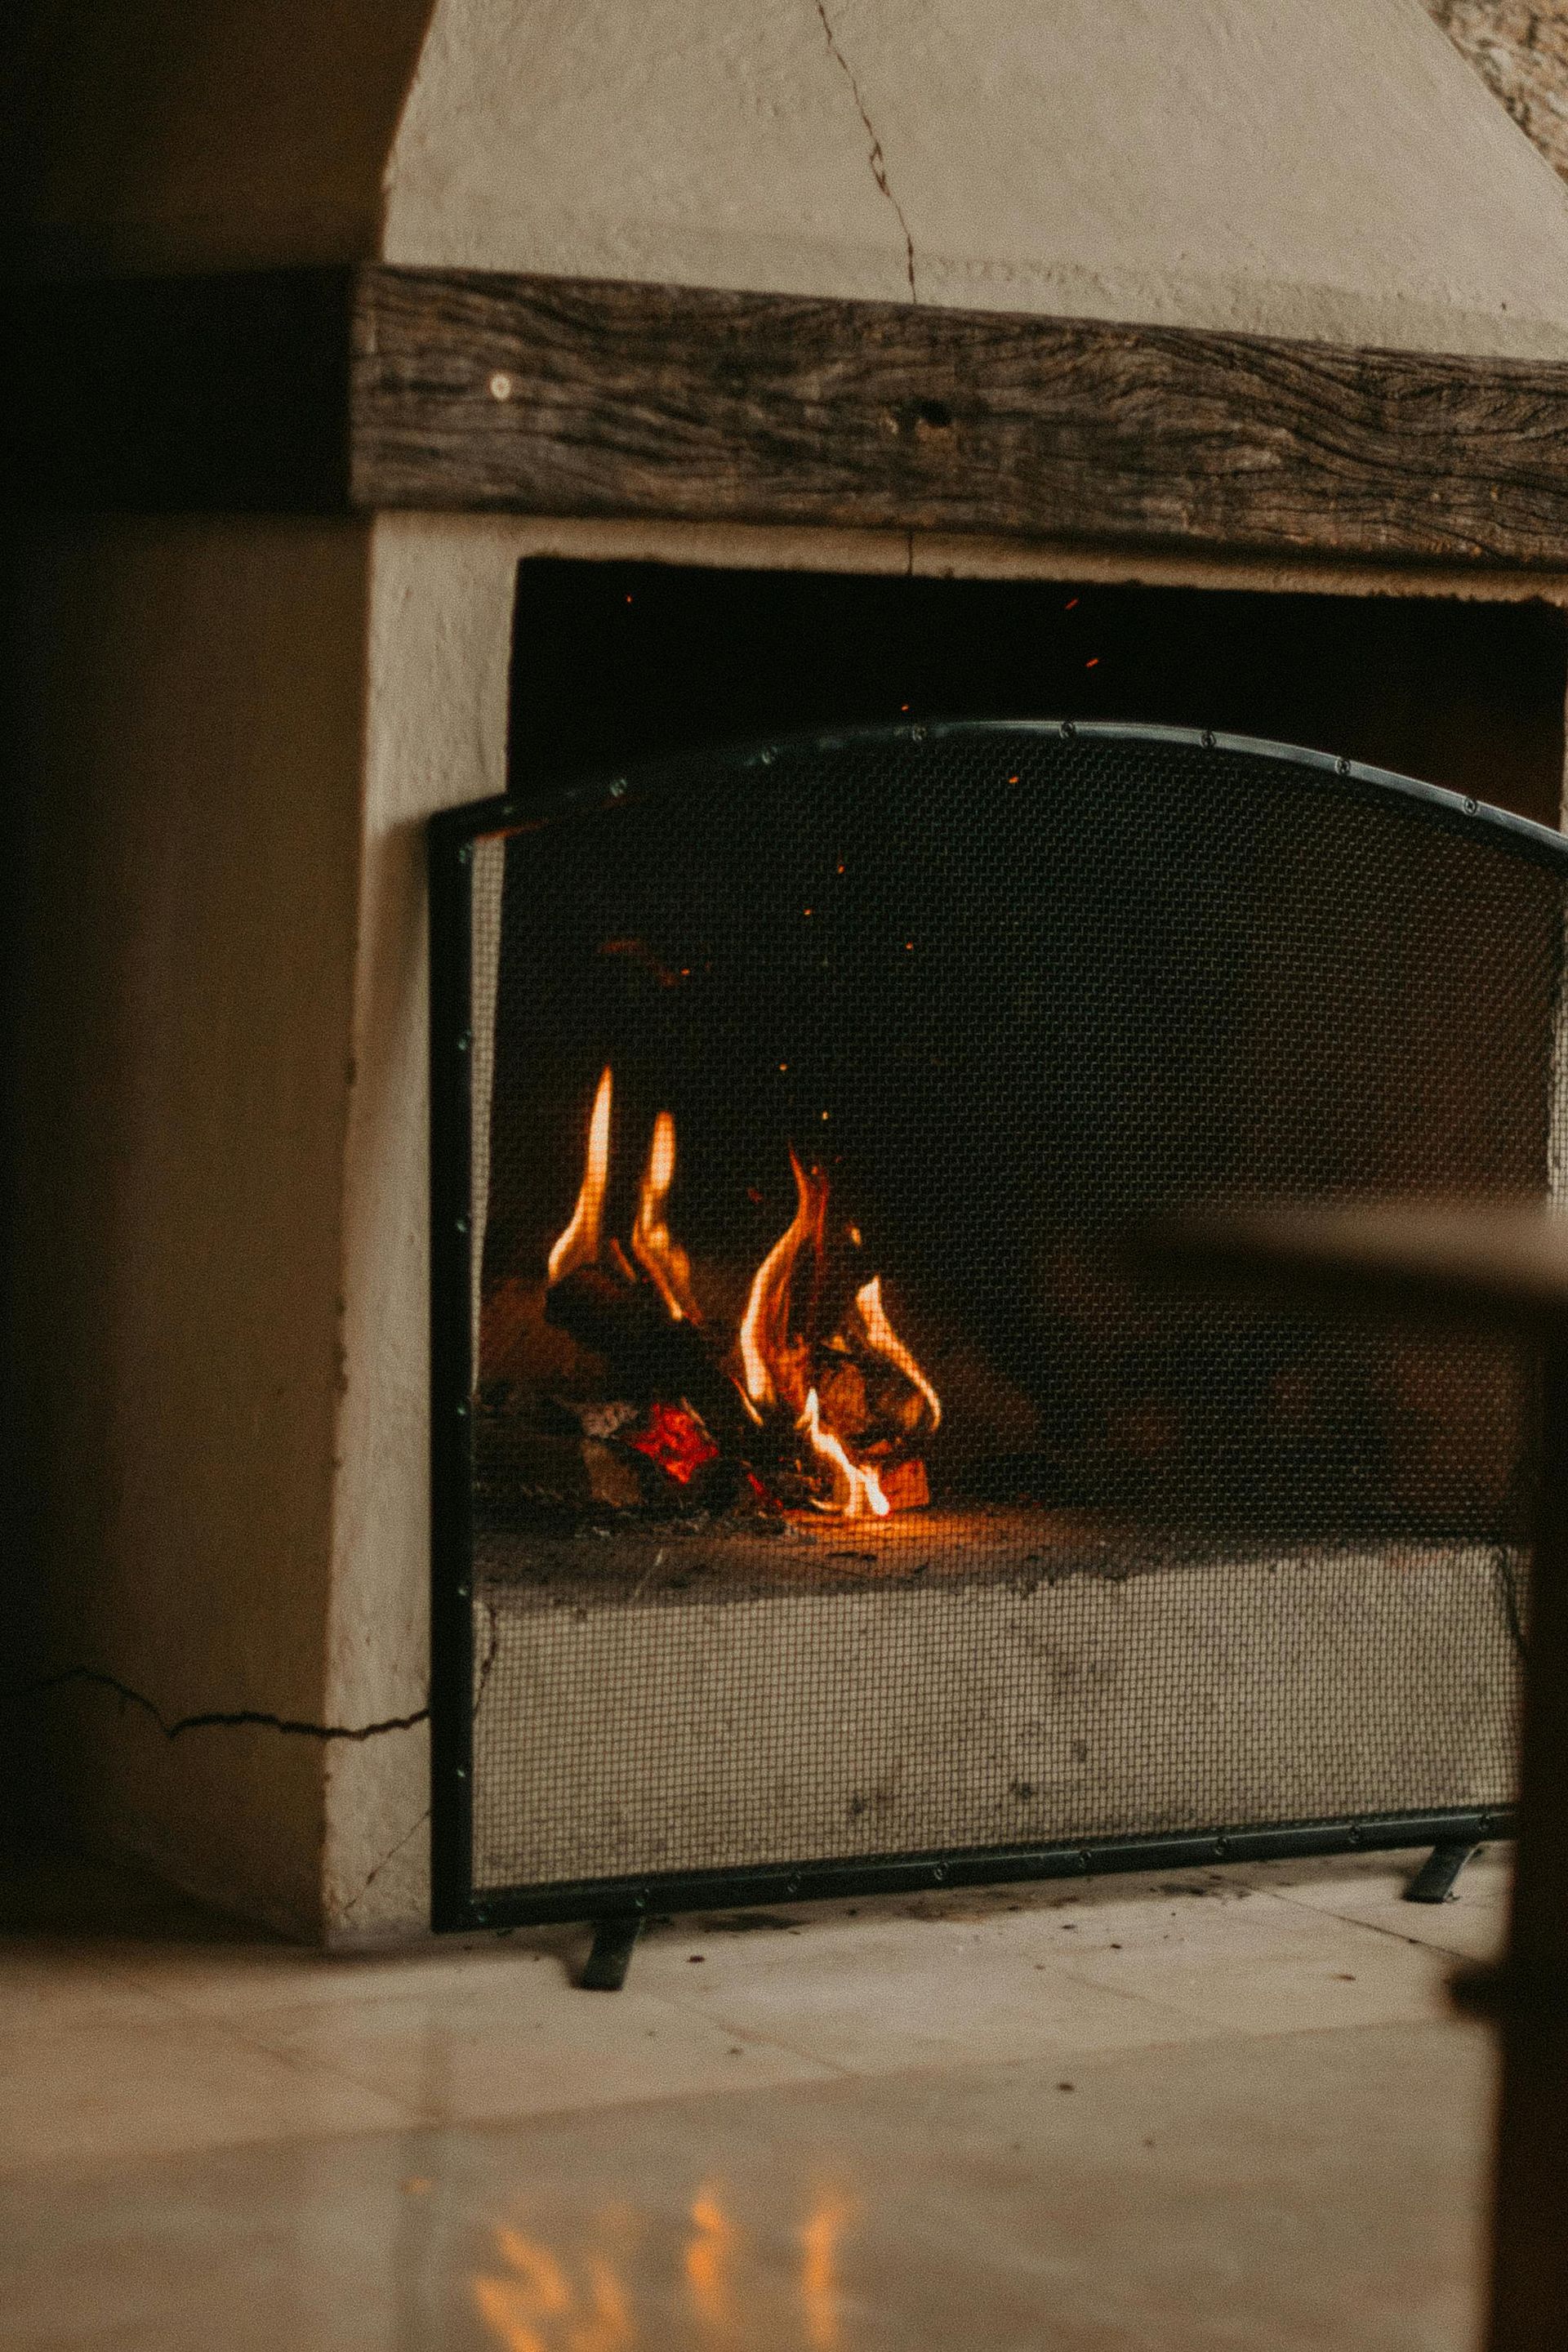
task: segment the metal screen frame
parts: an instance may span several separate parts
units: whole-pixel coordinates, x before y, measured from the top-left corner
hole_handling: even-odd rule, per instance
[[[656,1913],[1162,1868],[1447,1843],[1471,1844],[1512,1834],[1513,1808],[1452,1809],[1171,1833],[689,1871],[475,1891],[472,1868],[474,1725],[472,1331],[472,860],[479,837],[541,831],[560,819],[655,794],[687,773],[694,761],[723,760],[741,781],[790,749],[876,747],[998,732],[1181,746],[1278,761],[1375,803],[1402,799],[1447,830],[1500,845],[1568,878],[1568,837],[1508,812],[1415,779],[1311,750],[1206,730],[1093,720],[944,720],[810,731],[739,746],[709,748],[621,774],[599,773],[521,798],[494,798],[435,815],[427,828],[430,931],[431,1638],[432,1927],[438,1931],[645,1916]]]

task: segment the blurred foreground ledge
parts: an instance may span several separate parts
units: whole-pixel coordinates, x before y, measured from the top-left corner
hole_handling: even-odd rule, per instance
[[[1192,1213],[1146,1223],[1133,1236],[1134,1254],[1148,1269],[1186,1282],[1264,1290],[1296,1300],[1312,1297],[1344,1310],[1385,1313],[1393,1307],[1452,1323],[1478,1324],[1568,1339],[1568,1213],[1547,1202],[1501,1205],[1467,1201],[1390,1201],[1337,1206]]]
[[[1351,1313],[1397,1311],[1457,1325],[1508,1329],[1542,1345],[1542,1451],[1530,1613],[1516,1872],[1509,1956],[1500,1969],[1461,1969],[1452,1988],[1458,2006],[1501,2025],[1504,2069],[1492,2210],[1493,2268],[1489,2352],[1560,2352],[1568,2343],[1568,1215],[1546,1202],[1500,1205],[1458,1201],[1392,1201],[1329,1207],[1194,1213],[1141,1227],[1131,1244],[1144,1270],[1185,1282],[1250,1289]]]

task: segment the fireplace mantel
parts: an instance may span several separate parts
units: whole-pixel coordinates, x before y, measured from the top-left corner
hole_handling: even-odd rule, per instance
[[[652,284],[376,265],[71,283],[36,288],[24,297],[18,483],[31,503],[151,511],[372,512],[394,509],[892,530],[1479,569],[1561,569],[1568,539],[1568,362],[1363,349],[1199,330]]]

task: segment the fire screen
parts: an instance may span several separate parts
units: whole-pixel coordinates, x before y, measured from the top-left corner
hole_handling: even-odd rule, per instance
[[[1535,1431],[1534,1362],[1505,1342],[1168,1294],[1142,1281],[1125,1246],[1130,1225],[1179,1206],[1407,1193],[1542,1197],[1559,1181],[1553,1120],[1567,842],[1473,801],[1318,754],[1161,728],[1008,722],[879,729],[703,755],[439,818],[433,831],[435,1916],[445,1927],[1288,1850],[1496,1834],[1510,1803]]]

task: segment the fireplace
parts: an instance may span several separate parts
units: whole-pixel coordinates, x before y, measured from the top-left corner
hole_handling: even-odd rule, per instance
[[[1426,1192],[1538,1195],[1551,1177],[1565,851],[1561,836],[1463,793],[1244,736],[1121,719],[894,717],[695,745],[690,713],[662,722],[688,749],[544,780],[521,740],[512,796],[438,818],[432,828],[436,1882],[439,1924],[637,1914],[663,1906],[1489,1832],[1508,1818],[1534,1441],[1532,1364],[1507,1346],[1166,1297],[1139,1278],[1125,1243],[1137,1219],[1194,1202]],[[611,569],[589,585],[602,607],[659,587]]]
[[[605,1872],[618,1901],[675,1872],[873,1868],[1084,1850],[1160,1819],[1262,1819],[1260,1785],[1163,1812],[1079,1804],[1102,1744],[1053,1715],[1065,1747],[1027,1759],[1003,1675],[991,1821],[958,1771],[896,1822],[863,1766],[814,1828],[797,1791],[819,1765],[804,1669],[859,1611],[887,1668],[921,1592],[862,1582],[864,1561],[777,1594],[739,1572],[740,1530],[719,1519],[726,1628],[773,1629],[756,1718],[795,1727],[755,1778],[756,1835],[661,1852],[700,1804],[566,1852],[472,1845],[460,1821],[510,1776],[543,1819],[574,1775],[604,1811],[611,1747],[636,1706],[585,1704],[547,1757],[514,1732],[519,1655],[475,1615],[473,1429],[488,1496],[507,1447],[588,1436],[524,1366],[479,1381],[474,1316],[550,1251],[574,1213],[601,1071],[612,1067],[609,1198],[600,1237],[631,1245],[655,1119],[676,1127],[665,1222],[711,1339],[794,1215],[793,1113],[746,1142],[761,1200],[745,1234],[725,1230],[702,1104],[648,1100],[645,1048],[489,1079],[460,923],[566,790],[734,747],[907,722],[1151,724],[1310,746],[1559,823],[1568,517],[1568,201],[1545,163],[1434,25],[1413,10],[1282,0],[1233,40],[1225,9],[917,10],[910,22],[847,0],[694,41],[679,8],[605,11],[595,39],[561,11],[416,5],[237,12],[234,41],[192,11],[21,10],[37,78],[14,219],[16,537],[11,1058],[19,1141],[5,1420],[32,1566],[13,1594],[13,1790],[54,1793],[74,1835],[133,1853],[212,1902],[338,1944],[581,1896]],[[1169,1475],[1178,1416],[1151,1374],[1111,1424],[1086,1361],[1032,1402],[982,1282],[979,1227],[940,1251],[913,1214],[910,1170],[950,1179],[955,1100],[878,1100],[912,1132],[863,1176],[847,1145],[823,1217],[858,1223],[890,1326],[942,1402],[896,1442],[932,1499],[844,1521],[890,1552],[949,1511],[1074,1515],[1173,1548],[1162,1511],[1257,1576],[1271,1546],[1486,1543],[1501,1554],[1523,1376],[1401,1343],[1398,1511],[1380,1522],[1342,1444],[1345,1523],[1305,1516],[1243,1413],[1252,1500],[1226,1525],[1192,1467]],[[693,1636],[705,1621],[688,1592],[618,1586],[606,1565],[594,1639]],[[1175,1570],[1094,1578],[1077,1565],[1029,1604],[1127,1611],[1198,1592]],[[1244,1611],[1185,1654],[1184,1708],[1196,1723],[1243,1686],[1213,1679]],[[439,811],[491,802],[426,898],[426,825]],[[1435,1045],[1485,1064],[1474,1002],[1434,987]],[[1458,1120],[1455,1177],[1517,1185],[1523,1166]],[[637,1546],[657,1521],[515,1530],[531,1546]],[[786,1531],[756,1538],[776,1570],[813,1499],[755,1465]],[[442,1139],[430,1212],[426,982],[433,974]],[[1469,1801],[1417,1788],[1305,1792],[1316,1807]],[[948,1573],[942,1607],[1000,1609],[1004,1583]],[[727,859],[773,771],[734,772]],[[456,1139],[490,1143],[498,1187],[477,1204]],[[507,1121],[534,1107],[553,1139],[531,1173]],[[679,1717],[665,1663],[623,1686]],[[1224,1067],[1260,1118],[1250,1042]],[[665,991],[635,955],[589,966]],[[991,1475],[1014,1456],[1045,1464],[1010,1491]],[[1446,1462],[1411,1433],[1471,1432]],[[1362,1136],[1379,1181],[1412,1173]]]

